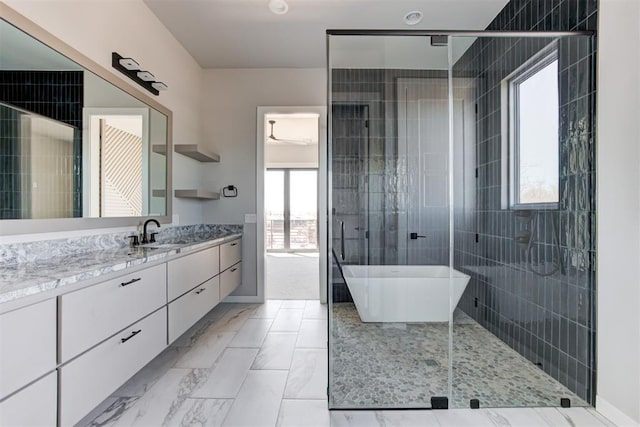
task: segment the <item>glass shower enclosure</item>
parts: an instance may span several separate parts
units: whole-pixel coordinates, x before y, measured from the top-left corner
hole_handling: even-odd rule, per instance
[[[329,404],[332,409],[367,409],[589,405],[595,398],[595,312],[594,245],[595,195],[593,117],[595,92],[593,35],[582,33],[526,33],[390,31],[338,31],[328,31],[329,167]]]

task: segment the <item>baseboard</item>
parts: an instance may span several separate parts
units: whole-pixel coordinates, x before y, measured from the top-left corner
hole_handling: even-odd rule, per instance
[[[612,422],[617,426],[624,427],[636,427],[640,426],[640,424],[621,411],[616,407],[601,397],[596,395],[596,411],[608,419]]]

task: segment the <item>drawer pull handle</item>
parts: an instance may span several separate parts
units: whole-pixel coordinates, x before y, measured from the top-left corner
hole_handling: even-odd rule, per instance
[[[130,336],[121,339],[121,343],[125,343],[126,342],[138,334],[142,332],[142,330],[140,329],[136,331],[133,331]]]
[[[235,267],[230,270],[231,272],[235,272],[237,269],[237,267]]]
[[[131,281],[121,283],[120,286],[123,287],[127,286],[133,283],[137,282],[141,280],[141,278],[135,278],[133,279],[129,280]]]
[[[194,293],[199,294],[205,291],[206,289],[207,288],[202,288],[200,289]]]
[[[237,242],[235,243],[230,244],[230,246],[236,246],[238,243]]]

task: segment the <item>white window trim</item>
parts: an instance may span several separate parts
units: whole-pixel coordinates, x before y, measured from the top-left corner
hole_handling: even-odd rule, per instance
[[[558,209],[560,196],[558,193],[558,201],[541,203],[520,203],[518,191],[519,185],[515,159],[519,159],[518,150],[517,114],[516,109],[518,105],[517,92],[514,87],[527,79],[554,61],[558,60],[558,45],[554,43],[531,58],[502,80],[501,87],[501,97],[502,171],[501,176],[502,180],[501,203],[501,209],[524,210],[551,209]]]

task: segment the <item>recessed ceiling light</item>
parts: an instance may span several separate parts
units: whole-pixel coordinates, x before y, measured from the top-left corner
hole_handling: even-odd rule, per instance
[[[412,11],[407,13],[404,17],[404,21],[406,24],[411,26],[420,23],[423,17],[423,13],[420,11]]]
[[[275,14],[280,15],[287,13],[289,7],[285,0],[270,0],[268,6],[271,11]]]

